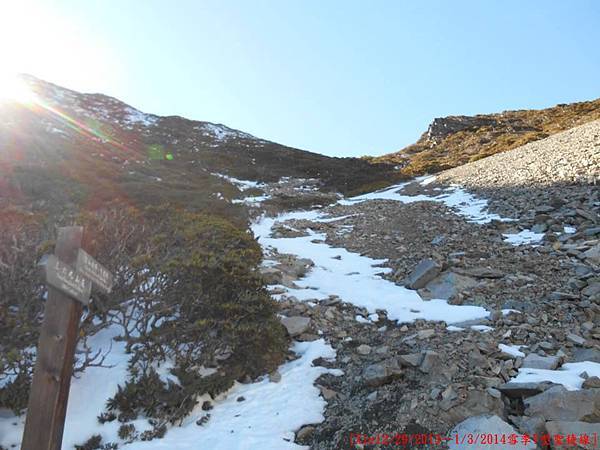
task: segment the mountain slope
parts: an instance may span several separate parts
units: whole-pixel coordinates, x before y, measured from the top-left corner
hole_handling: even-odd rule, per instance
[[[1,195],[14,201],[19,197],[33,202],[48,201],[56,205],[81,201],[95,203],[119,197],[146,204],[175,203],[190,209],[209,210],[228,217],[243,216],[243,208],[230,202],[242,194],[235,184],[215,174],[223,174],[242,179],[274,182],[283,177],[316,179],[319,190],[346,192],[361,190],[365,184],[380,183],[399,176],[389,165],[373,165],[358,158],[334,158],[277,144],[219,124],[195,121],[176,116],[162,117],[143,113],[114,98],[99,94],[83,94],[45,82],[30,76],[22,77],[38,100],[28,107],[16,103],[0,104],[0,156],[5,182]]]
[[[506,111],[501,113],[471,116],[450,116],[443,118],[436,118],[417,142],[397,152],[373,158],[373,162],[387,162],[396,164],[402,167],[404,174],[413,175],[436,172],[454,167],[498,153],[513,149],[530,142],[545,138],[559,132],[600,118],[600,98],[593,101],[559,105],[541,110],[528,110]]]

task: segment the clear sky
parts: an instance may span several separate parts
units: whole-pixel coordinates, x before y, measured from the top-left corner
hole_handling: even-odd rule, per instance
[[[144,111],[221,123],[283,144],[340,157],[392,152],[415,141],[433,118],[453,114],[472,114],[542,107],[600,97],[600,0],[442,0],[436,1],[262,0],[170,0],[0,0],[0,70],[26,72],[73,89],[110,94]]]

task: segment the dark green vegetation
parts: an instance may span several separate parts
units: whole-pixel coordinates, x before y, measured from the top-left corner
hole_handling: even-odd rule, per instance
[[[530,110],[508,111],[502,113],[472,116],[452,116],[435,120],[417,142],[398,152],[374,158],[368,158],[371,162],[396,164],[402,167],[402,172],[409,176],[423,175],[451,168],[501,152],[510,150],[525,144],[600,118],[600,99],[592,101],[559,105],[554,107],[540,110]]]
[[[117,201],[97,209],[76,214],[65,219],[66,224],[77,223],[85,226],[85,247],[95,254],[116,276],[116,286],[110,295],[96,293],[82,325],[80,346],[85,349],[88,337],[111,325],[119,327],[130,354],[130,378],[109,403],[102,420],[119,420],[125,424],[141,413],[156,420],[153,436],[163,433],[166,424],[181,419],[196,405],[196,396],[206,393],[215,395],[229,388],[235,380],[253,378],[275,369],[284,360],[288,343],[283,327],[276,318],[274,303],[268,294],[256,269],[262,258],[260,247],[250,234],[222,218],[205,214],[190,212],[168,206],[136,208]],[[44,289],[37,264],[42,254],[50,250],[47,216],[27,214],[16,210],[5,210],[0,215],[3,232],[0,236],[0,312],[1,380],[10,380],[0,391],[0,405],[18,412],[25,407],[33,360],[32,350],[36,344],[43,306]],[[158,377],[156,367],[168,363],[180,383],[166,382]],[[80,357],[76,370],[103,362],[90,352]],[[210,376],[202,376],[199,367],[214,368]]]

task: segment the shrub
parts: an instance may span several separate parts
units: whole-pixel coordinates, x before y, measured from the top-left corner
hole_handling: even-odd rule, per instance
[[[154,207],[140,211],[129,208],[114,207],[83,218],[90,237],[86,245],[93,247],[101,260],[109,261],[118,278],[117,288],[111,296],[98,296],[95,313],[108,322],[120,324],[132,357],[130,363],[131,378],[107,404],[108,411],[120,411],[119,420],[131,420],[139,414],[158,419],[157,425],[182,419],[195,405],[197,396],[206,393],[215,395],[229,388],[237,378],[254,377],[275,369],[283,360],[287,346],[284,330],[275,316],[275,305],[268,294],[256,269],[262,258],[261,248],[250,234],[219,218],[165,207]],[[178,377],[179,384],[166,382],[157,375],[154,367],[167,361],[174,363],[172,373]],[[198,369],[203,366],[217,368],[217,374],[202,378]]]

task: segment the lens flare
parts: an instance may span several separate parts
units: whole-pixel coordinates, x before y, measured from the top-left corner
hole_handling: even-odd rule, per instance
[[[16,102],[24,104],[32,104],[37,102],[36,96],[31,90],[25,81],[24,81],[16,75],[0,73],[0,102]]]

